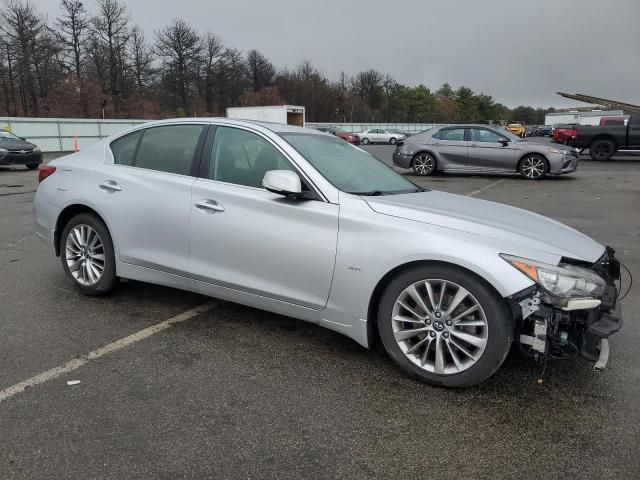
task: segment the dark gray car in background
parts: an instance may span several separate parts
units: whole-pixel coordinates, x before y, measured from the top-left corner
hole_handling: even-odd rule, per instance
[[[519,173],[525,178],[533,180],[541,179],[548,175],[557,175],[575,172],[578,164],[578,153],[574,148],[531,142],[498,128],[485,125],[454,125],[433,128],[410,137],[405,141],[398,144],[393,156],[394,165],[404,168],[411,168],[416,175],[427,176],[437,171],[461,173]]]
[[[32,143],[5,130],[0,129],[0,166],[11,165],[23,165],[30,169],[36,169],[42,162],[42,153],[38,147]]]

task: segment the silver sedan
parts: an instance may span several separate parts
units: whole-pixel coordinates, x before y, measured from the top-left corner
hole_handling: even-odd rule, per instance
[[[462,173],[520,173],[525,179],[538,180],[548,175],[559,175],[574,172],[578,166],[578,151],[569,147],[530,142],[503,130],[498,130],[485,125],[454,125],[456,126],[437,127],[410,137],[405,143],[399,144],[393,156],[393,163],[403,168],[411,168],[416,175],[425,176],[438,171]]]
[[[390,131],[380,128],[372,128],[359,133],[358,134],[362,144],[377,143],[384,143],[394,145],[408,137],[404,134]]]
[[[483,381],[499,368],[514,341],[527,356],[540,360],[581,354],[603,366],[606,362],[606,338],[620,327],[621,321],[615,312],[619,274],[613,251],[569,227],[529,212],[495,203],[420,188],[366,152],[334,136],[292,126],[221,119],[181,119],[146,124],[107,139],[76,154],[57,159],[42,167],[34,207],[36,233],[47,243],[73,286],[84,295],[102,295],[112,290],[121,278],[149,282],[201,293],[309,321],[344,334],[366,347],[380,340],[391,357],[409,375],[433,385],[468,386]]]

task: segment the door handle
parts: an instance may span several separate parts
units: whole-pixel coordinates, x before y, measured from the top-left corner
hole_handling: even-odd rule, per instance
[[[220,204],[214,200],[208,199],[199,202],[195,204],[196,208],[206,211],[219,212],[224,212],[225,208]]]
[[[118,184],[118,183],[114,181],[109,180],[100,184],[99,187],[100,188],[106,191],[111,192],[117,192],[122,191],[122,186]]]

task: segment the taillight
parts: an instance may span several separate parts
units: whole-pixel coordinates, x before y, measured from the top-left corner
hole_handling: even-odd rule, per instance
[[[46,165],[42,165],[39,170],[38,183],[40,183],[55,172],[56,171],[56,167]]]
[[[573,128],[570,132],[570,134],[572,139],[576,139],[578,138],[578,134],[577,129]]]

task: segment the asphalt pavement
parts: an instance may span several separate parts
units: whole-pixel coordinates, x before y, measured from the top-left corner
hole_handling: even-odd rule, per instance
[[[406,377],[380,349],[369,351],[339,334],[300,321],[225,302],[217,302],[207,311],[93,360],[85,355],[212,300],[199,295],[137,282],[125,282],[107,298],[80,297],[67,283],[59,262],[33,234],[31,211],[38,172],[0,168],[0,391],[78,358],[87,360],[84,365],[0,401],[0,478],[528,478],[566,478],[595,479],[640,478],[640,372],[638,365],[640,295],[636,286],[623,303],[624,329],[611,339],[611,357],[606,371],[595,372],[591,363],[579,360],[549,363],[542,385],[537,383],[542,368],[512,352],[496,375],[476,388],[460,391],[425,386]],[[617,250],[617,255],[640,281],[640,157],[620,156],[606,163],[583,159],[576,174],[533,182],[514,176],[482,176],[442,175],[411,179],[426,187],[501,202],[535,211],[573,226]],[[367,146],[368,150],[389,163],[392,146]],[[67,380],[80,380],[81,384],[67,387]]]

